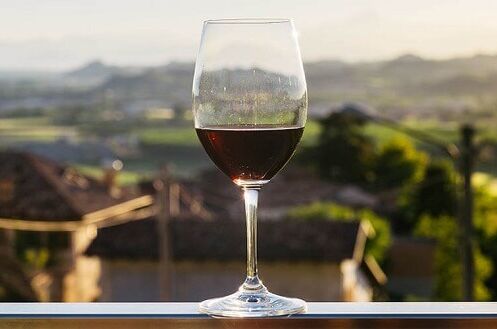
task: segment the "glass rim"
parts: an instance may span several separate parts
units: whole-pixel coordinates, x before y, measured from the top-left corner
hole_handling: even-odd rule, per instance
[[[213,19],[205,20],[203,24],[270,24],[291,23],[293,19],[285,18],[225,18],[223,19]]]

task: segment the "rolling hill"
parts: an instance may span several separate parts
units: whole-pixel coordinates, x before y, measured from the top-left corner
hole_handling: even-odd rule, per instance
[[[415,108],[421,113],[466,108],[472,109],[480,106],[482,101],[489,103],[497,101],[497,55],[480,55],[442,60],[432,60],[409,54],[385,61],[351,63],[334,60],[306,63],[305,68],[307,78],[311,108],[317,104],[329,104],[347,101],[356,101],[365,102],[382,110],[409,111]],[[22,80],[8,79],[0,80],[0,109],[26,103],[20,102],[34,92],[39,99],[50,98],[52,107],[54,101],[66,104],[73,102],[93,103],[98,101],[110,90],[115,100],[120,103],[139,100],[155,100],[168,104],[183,104],[189,106],[191,97],[191,87],[194,63],[172,63],[163,66],[146,68],[111,66],[98,61],[94,61],[77,69],[59,75],[58,80],[51,76],[49,83],[44,83],[42,79],[30,80],[24,75]],[[32,101],[33,106],[45,103]]]

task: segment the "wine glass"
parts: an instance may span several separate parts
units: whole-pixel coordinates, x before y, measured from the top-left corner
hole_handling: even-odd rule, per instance
[[[201,312],[216,316],[231,317],[247,317],[278,316],[304,312],[307,306],[303,300],[283,297],[270,293],[258,277],[257,260],[257,206],[259,190],[288,162],[301,138],[306,121],[307,105],[307,90],[303,67],[295,30],[292,21],[288,19],[221,19],[205,21],[199,51],[196,62],[193,86],[193,109],[196,132],[207,153],[218,168],[243,190],[246,212],[247,240],[247,277],[237,292],[225,297],[206,300],[198,306]]]

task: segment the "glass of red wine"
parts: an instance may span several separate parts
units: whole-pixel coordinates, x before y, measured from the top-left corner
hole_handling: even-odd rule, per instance
[[[307,87],[297,37],[292,21],[288,19],[223,19],[205,21],[203,29],[200,47],[196,62],[193,86],[193,110],[197,134],[208,155],[221,171],[243,190],[246,212],[247,242],[247,277],[237,291],[229,296],[203,301],[199,307],[200,311],[214,316],[229,317],[247,317],[278,316],[306,312],[306,303],[299,299],[283,297],[270,293],[259,278],[257,266],[257,206],[259,190],[288,162],[301,138],[306,121],[307,107]]]

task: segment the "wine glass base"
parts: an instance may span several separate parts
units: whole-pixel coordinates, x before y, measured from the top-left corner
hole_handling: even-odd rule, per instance
[[[225,297],[211,299],[201,302],[199,306],[199,312],[207,314],[216,317],[238,317],[242,318],[251,317],[259,317],[282,316],[307,312],[306,302],[300,299],[283,297],[271,293],[266,290],[262,292],[254,292],[240,291]]]

